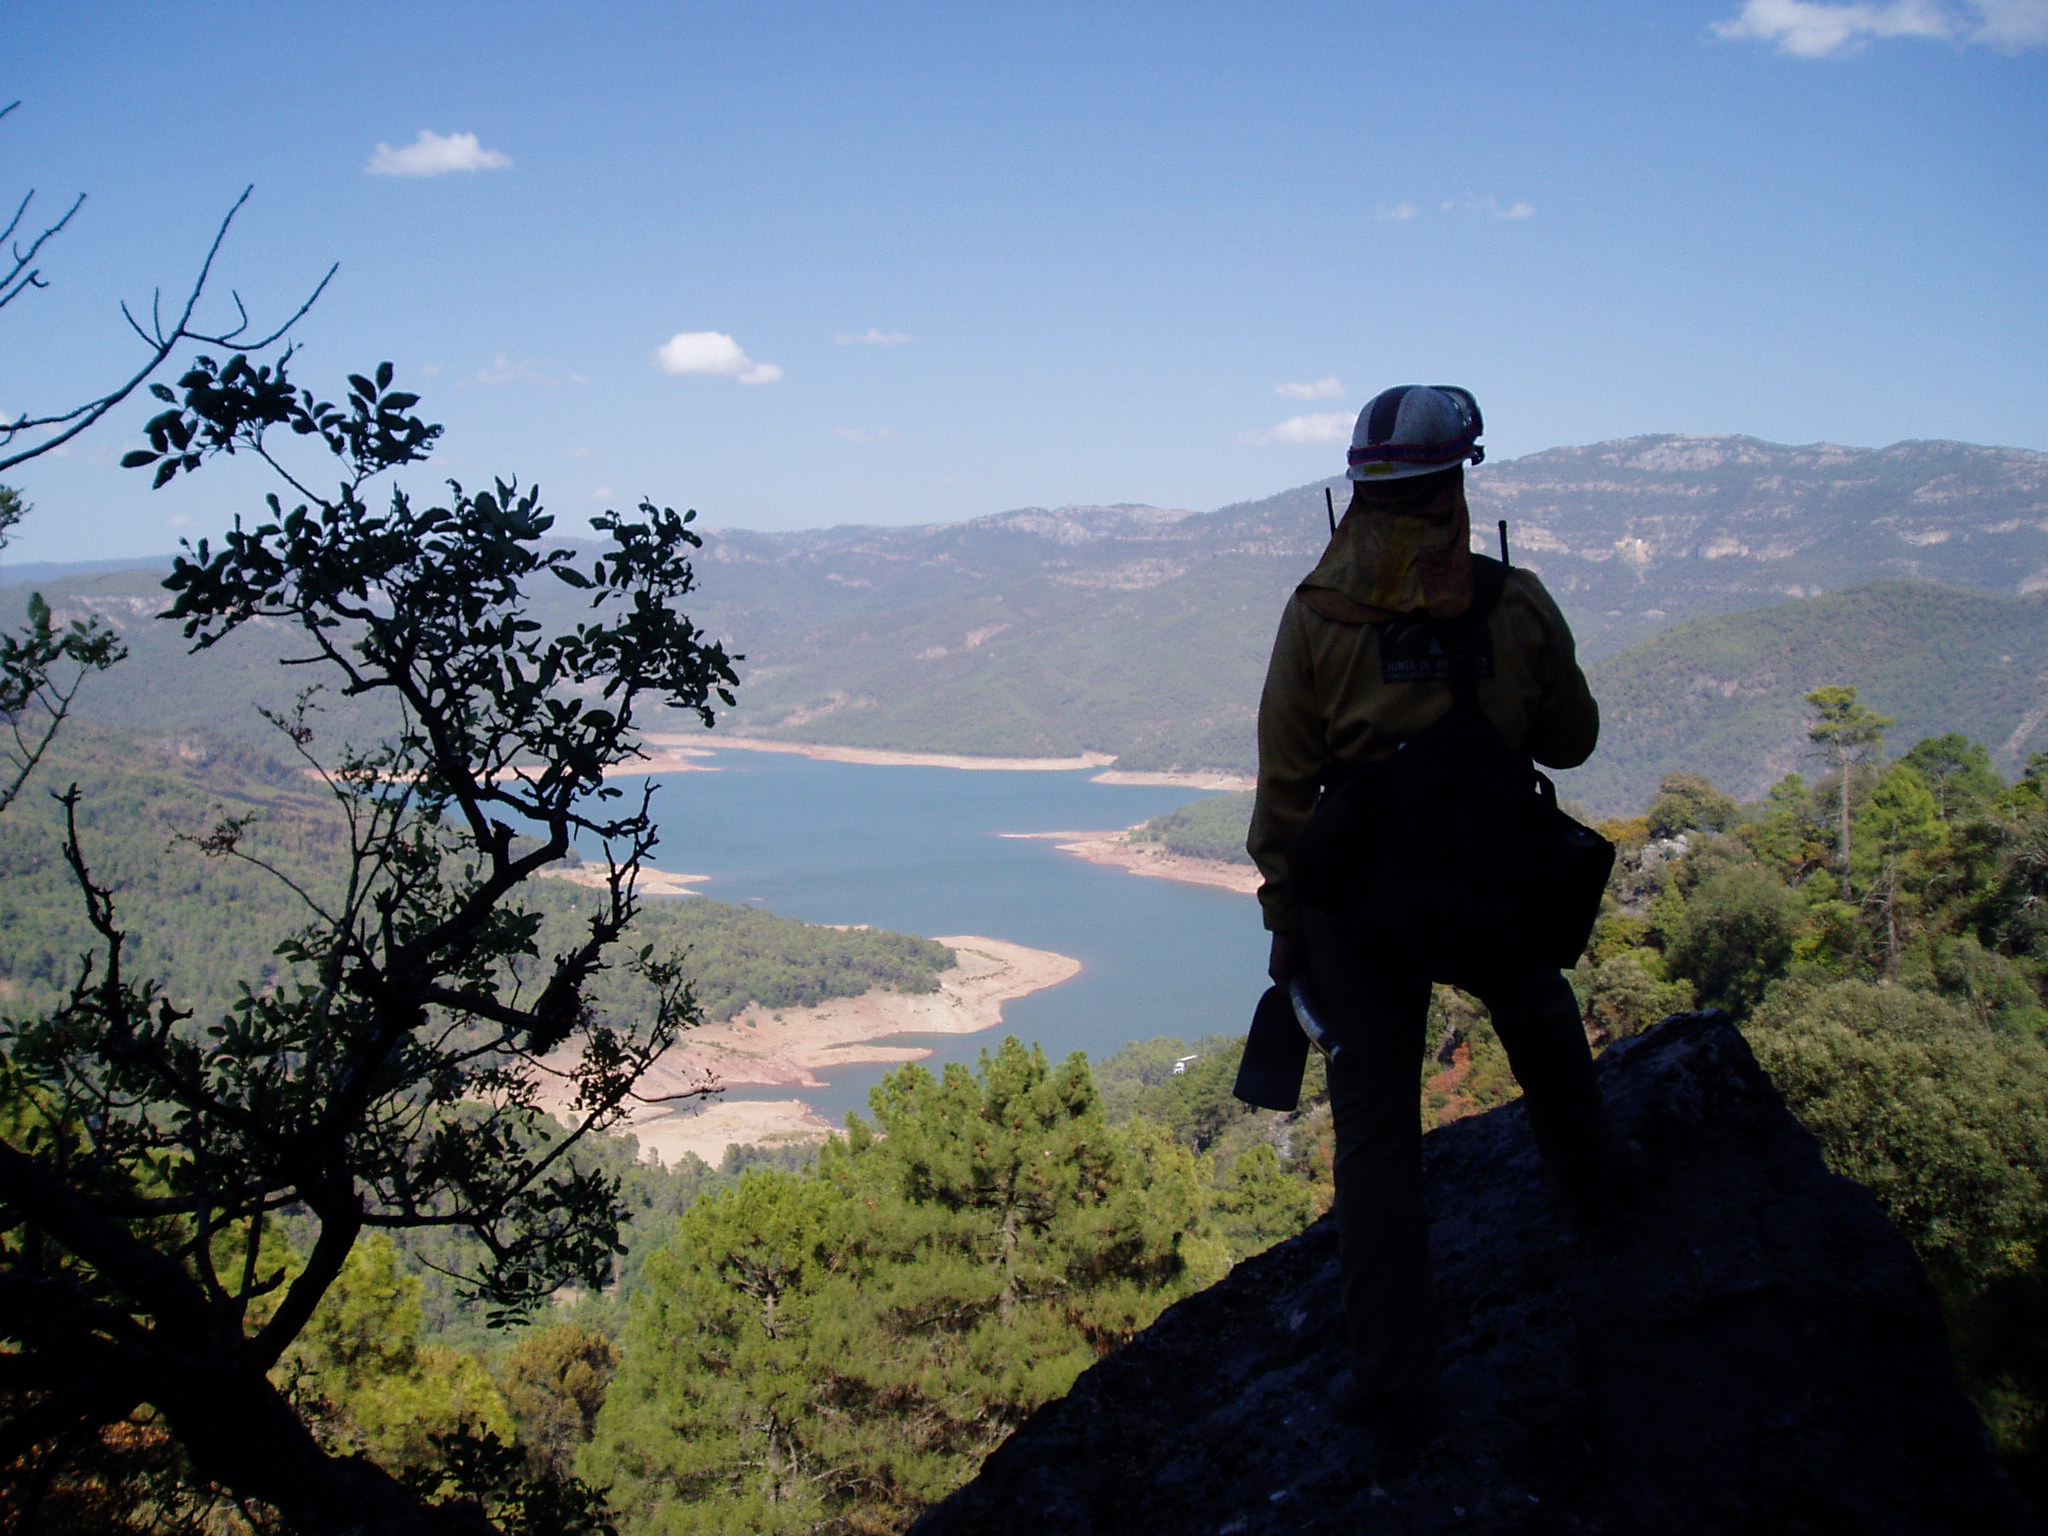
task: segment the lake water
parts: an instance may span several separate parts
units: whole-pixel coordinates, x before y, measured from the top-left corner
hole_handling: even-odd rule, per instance
[[[973,1035],[893,1037],[934,1048],[926,1066],[969,1062],[1007,1033],[1041,1045],[1054,1060],[1077,1048],[1097,1059],[1136,1039],[1241,1032],[1263,987],[1266,942],[1252,897],[1133,874],[1076,859],[1048,841],[1005,838],[1003,833],[1119,829],[1201,797],[1198,791],[1096,784],[1087,772],[1008,771],[852,765],[728,748],[703,761],[719,772],[663,774],[655,808],[663,839],[654,861],[663,869],[712,876],[698,891],[726,902],[756,902],[781,914],[819,923],[864,924],[923,935],[977,934],[1073,956],[1084,969],[1066,983],[1005,1004],[1002,1028]],[[825,1088],[798,1092],[835,1124],[848,1109],[866,1110],[868,1089],[889,1069],[880,1065],[840,1070]],[[733,1090],[728,1097],[787,1098],[782,1090]]]

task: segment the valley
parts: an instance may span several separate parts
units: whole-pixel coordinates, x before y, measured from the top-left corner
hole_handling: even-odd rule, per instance
[[[1908,442],[1877,450],[1769,444],[1753,438],[1661,435],[1547,451],[1476,469],[1469,478],[1475,547],[1493,548],[1495,519],[1508,518],[1514,559],[1539,574],[1569,616],[1607,716],[1601,752],[1564,790],[1600,814],[1627,813],[1674,767],[1736,776],[1731,791],[1761,793],[1754,776],[1800,762],[1797,698],[1822,683],[1853,682],[1905,732],[1958,727],[1987,742],[2009,772],[2047,743],[2048,454],[1948,442]],[[939,525],[708,532],[689,612],[742,656],[739,702],[718,731],[765,749],[836,754],[853,761],[1093,767],[1124,781],[1230,788],[1255,766],[1253,718],[1272,628],[1289,589],[1318,555],[1326,535],[1321,481],[1207,513],[1133,506],[1026,509]],[[251,706],[288,707],[295,675],[277,671],[278,637],[256,625],[196,661],[169,627],[146,622],[161,603],[154,570],[36,570],[61,619],[100,613],[122,630],[132,660],[92,685],[86,715],[139,733],[174,731],[199,721],[267,745],[274,736]],[[376,705],[323,693],[310,723],[323,738],[362,738],[383,729]],[[655,719],[653,732],[679,768],[702,735],[692,721]],[[533,594],[543,624],[571,622],[574,596],[566,588]],[[27,587],[0,590],[0,605],[19,606]]]

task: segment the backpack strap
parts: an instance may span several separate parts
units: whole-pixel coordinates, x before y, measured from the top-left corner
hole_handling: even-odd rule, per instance
[[[1482,620],[1488,618],[1504,592],[1510,568],[1504,563],[1491,557],[1475,553],[1471,556],[1473,588],[1473,600],[1470,612]]]
[[[1471,606],[1460,620],[1471,629],[1484,630],[1505,589],[1509,568],[1505,563],[1487,556],[1474,554],[1472,560],[1473,596]],[[1473,654],[1469,649],[1458,661],[1450,681],[1455,706],[1477,708],[1477,680]]]

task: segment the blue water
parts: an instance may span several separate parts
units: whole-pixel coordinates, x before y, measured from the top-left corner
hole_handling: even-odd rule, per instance
[[[1084,969],[1067,983],[1006,1003],[1002,1028],[975,1035],[894,1037],[891,1042],[930,1045],[933,1069],[952,1059],[970,1063],[1007,1033],[1041,1045],[1055,1059],[1077,1048],[1097,1059],[1136,1039],[1242,1031],[1264,984],[1265,941],[1252,897],[1089,865],[1046,841],[1005,838],[1002,833],[1119,829],[1201,797],[1193,790],[1097,785],[1086,772],[994,771],[839,764],[780,754],[722,750],[704,761],[719,772],[663,775],[655,803],[662,841],[653,861],[661,868],[713,877],[697,891],[729,902],[751,902],[810,922],[870,925],[928,936],[978,934],[1073,956]],[[866,1110],[868,1090],[889,1068],[874,1066],[839,1070],[824,1089],[802,1089],[802,1097],[835,1123],[849,1109]],[[733,1090],[729,1097],[788,1097],[788,1091]]]

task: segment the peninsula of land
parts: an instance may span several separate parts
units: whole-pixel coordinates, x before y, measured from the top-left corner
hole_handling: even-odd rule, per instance
[[[936,939],[956,953],[955,967],[940,973],[937,992],[915,993],[875,990],[811,1007],[771,1010],[754,1004],[729,1021],[694,1030],[647,1071],[638,1090],[647,1098],[698,1092],[710,1081],[724,1088],[814,1088],[824,1086],[819,1073],[851,1065],[910,1062],[930,1056],[925,1047],[874,1044],[878,1040],[906,1034],[970,1034],[997,1026],[1005,1003],[1065,981],[1082,969],[1078,959],[986,937],[964,935]],[[836,1129],[799,1097],[768,1099],[685,1101],[678,1105],[648,1104],[636,1112],[628,1128],[638,1139],[643,1154],[671,1163],[689,1151],[716,1165],[728,1145],[784,1145],[820,1139]]]
[[[1119,831],[1064,831],[1000,834],[1006,838],[1054,841],[1059,850],[1095,864],[1118,868],[1133,874],[1225,889],[1242,894],[1255,894],[1262,879],[1253,865],[1172,854],[1162,843],[1138,840],[1133,836],[1140,828],[1136,826]]]
[[[703,755],[708,742],[710,750],[733,750],[797,755],[815,760],[875,766],[923,766],[986,771],[1073,771],[1105,767],[1115,761],[1112,755],[1090,752],[1067,758],[999,757],[862,748],[737,736],[649,734],[645,739],[650,745],[689,755]],[[638,771],[655,771],[642,766]]]
[[[638,872],[634,888],[643,896],[695,895],[690,888],[713,879],[711,875],[674,872],[643,864]],[[608,889],[609,880],[606,868],[600,864],[586,862],[579,864],[559,863],[539,870],[541,877],[559,879],[595,889]]]
[[[934,767],[973,771],[1037,771],[1070,772],[1094,769],[1091,782],[1123,786],[1188,788],[1215,791],[1249,789],[1255,781],[1242,775],[1216,771],[1148,771],[1115,769],[1116,756],[1093,751],[1066,757],[1008,757],[856,747],[739,736],[650,734],[644,739],[655,751],[615,770],[620,775],[682,771],[718,771],[712,766],[693,761],[719,749],[797,755],[815,760],[884,767]]]
[[[1091,782],[1124,786],[1186,788],[1213,791],[1242,791],[1254,789],[1257,781],[1254,777],[1226,772],[1190,771],[1128,771],[1111,769],[1092,776]]]

